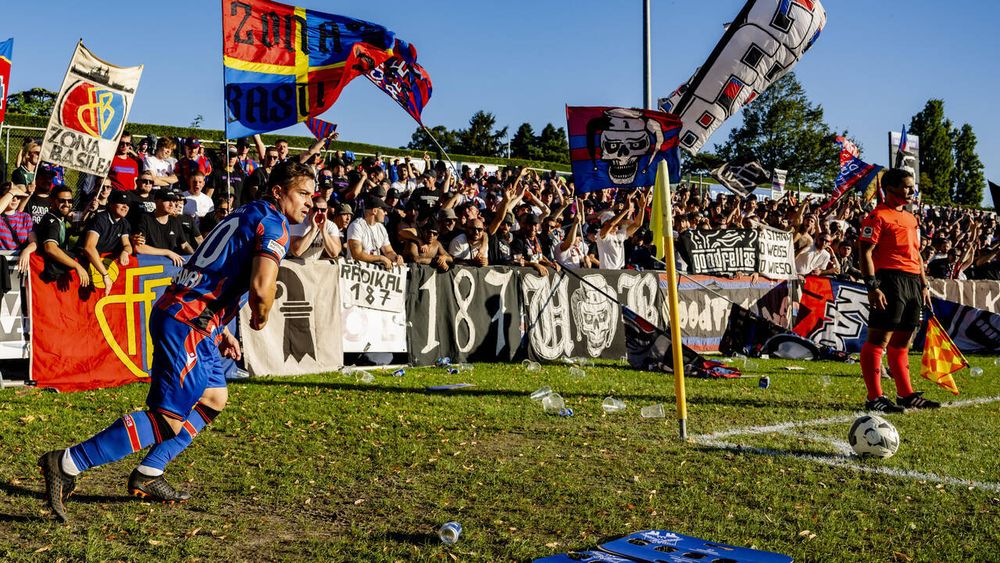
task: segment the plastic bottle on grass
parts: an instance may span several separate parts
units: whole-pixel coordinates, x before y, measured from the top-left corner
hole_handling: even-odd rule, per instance
[[[449,545],[456,544],[462,532],[462,528],[461,524],[455,521],[450,521],[441,526],[441,527],[438,531],[438,536],[442,543]]]

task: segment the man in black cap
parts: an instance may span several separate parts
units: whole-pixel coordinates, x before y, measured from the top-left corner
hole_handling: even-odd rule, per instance
[[[336,225],[339,231],[341,240],[341,256],[349,256],[347,238],[347,230],[353,218],[354,211],[350,204],[343,202],[335,202],[330,204],[330,214],[333,224]]]
[[[540,276],[548,275],[548,268],[554,268],[557,272],[560,268],[558,264],[553,262],[544,256],[541,241],[538,235],[539,231],[539,219],[534,213],[528,212],[521,217],[520,228],[511,245],[514,263],[519,266],[534,267]]]
[[[183,228],[177,216],[173,212],[173,208],[180,203],[180,196],[168,189],[162,189],[155,193],[156,208],[153,214],[146,214],[141,217],[136,227],[136,249],[139,254],[164,256],[171,260],[176,266],[183,266],[184,260],[174,249],[179,249],[186,254],[193,254],[193,249],[187,241]]]
[[[365,209],[363,217],[356,219],[349,225],[347,233],[349,251],[352,258],[356,261],[381,264],[387,270],[403,264],[403,258],[393,250],[384,222],[388,206],[383,199],[372,194],[365,197]]]
[[[133,250],[129,240],[130,226],[126,218],[129,211],[129,198],[125,192],[114,190],[109,197],[107,209],[96,214],[85,229],[79,243],[78,252],[82,263],[89,263],[95,274],[93,278],[95,287],[99,289],[103,288],[106,295],[110,293],[112,281],[101,257],[102,254],[111,254],[117,258],[122,266],[128,265]]]
[[[511,230],[514,224],[513,214],[507,213],[500,222],[495,232],[489,236],[488,261],[490,265],[514,265],[514,256],[511,247],[513,240],[512,232]]]
[[[439,233],[439,240],[446,248],[456,236],[462,232],[458,227],[458,218],[453,208],[440,209],[437,216]]]

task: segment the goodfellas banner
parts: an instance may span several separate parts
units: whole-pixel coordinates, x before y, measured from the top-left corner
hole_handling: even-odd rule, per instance
[[[41,159],[58,165],[103,177],[107,174],[129,114],[143,67],[117,67],[96,57],[80,42],[77,46],[55,103],[43,140]]]
[[[264,0],[222,0],[224,74],[226,114],[225,132],[229,138],[242,137],[287,127],[322,113],[330,108],[350,81],[373,70],[393,55],[394,34],[382,26],[369,22]]]

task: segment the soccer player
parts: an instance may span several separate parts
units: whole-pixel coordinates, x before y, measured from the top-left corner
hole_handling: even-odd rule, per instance
[[[154,348],[150,387],[146,402],[149,409],[128,414],[88,440],[64,450],[54,450],[43,455],[38,461],[46,482],[45,500],[57,518],[66,522],[65,502],[76,486],[76,477],[87,469],[108,463],[153,446],[129,478],[127,487],[130,494],[163,502],[185,501],[191,495],[174,489],[163,477],[164,468],[220,413],[229,398],[221,363],[223,357],[240,359],[240,343],[225,327],[239,312],[243,295],[249,291],[250,325],[255,331],[264,328],[275,296],[279,263],[289,248],[289,222],[299,224],[310,211],[315,182],[311,169],[294,161],[275,168],[269,179],[267,197],[245,205],[222,220],[208,236],[155,305],[149,322]]]
[[[937,408],[941,404],[923,398],[921,392],[913,392],[909,375],[909,350],[912,334],[920,324],[922,307],[931,307],[931,299],[920,253],[919,228],[915,216],[904,209],[916,192],[912,174],[899,168],[885,172],[881,182],[885,192],[885,199],[863,220],[860,240],[860,266],[868,292],[870,308],[867,339],[862,348],[860,364],[867,391],[866,410],[884,413],[899,413],[908,408],[915,409]],[[886,347],[889,367],[897,392],[897,402],[893,403],[881,393],[880,374],[883,351]]]

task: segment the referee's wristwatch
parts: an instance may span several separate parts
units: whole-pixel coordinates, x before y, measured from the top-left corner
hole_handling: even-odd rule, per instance
[[[874,277],[867,277],[863,280],[868,291],[878,290],[880,286],[880,280]]]

